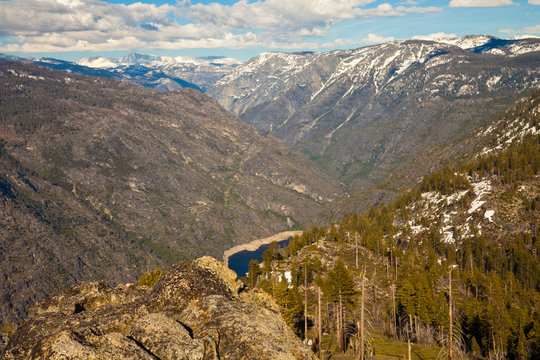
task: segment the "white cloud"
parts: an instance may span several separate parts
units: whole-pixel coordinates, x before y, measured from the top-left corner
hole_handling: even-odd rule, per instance
[[[364,44],[377,44],[386,42],[395,40],[394,39],[394,37],[384,37],[371,33],[370,33],[360,41]]]
[[[517,35],[519,34],[523,34],[519,37],[523,37],[523,35],[528,34],[540,34],[540,24],[533,26],[528,26],[521,30],[510,29],[508,28],[499,30],[500,33]]]
[[[318,45],[312,44],[315,45],[309,48],[313,48],[330,49],[337,48],[342,48],[349,47],[358,46],[361,44],[358,40],[352,39],[345,39],[339,38],[335,40]]]
[[[354,9],[353,13],[354,17],[361,18],[381,17],[404,16],[410,13],[423,13],[438,12],[443,10],[437,7],[410,7],[400,6],[394,7],[387,3],[383,3],[385,4],[381,4],[375,8],[365,9],[358,8]]]
[[[512,0],[451,0],[448,7],[496,7],[512,5],[514,4]]]
[[[412,13],[441,11],[441,8],[410,6],[416,4],[415,0],[402,2],[407,5],[392,6],[386,2],[374,7],[375,0],[318,0],[314,1],[298,0],[264,0],[252,2],[240,0],[231,5],[192,3],[188,0],[180,1],[173,5],[157,5],[139,2],[130,5],[110,3],[98,0],[0,0],[0,33],[3,37],[3,46],[0,42],[0,51],[7,52],[106,51],[110,50],[202,48],[223,47],[231,48],[276,47],[284,47],[310,44],[314,41],[306,42],[304,38],[323,38],[333,26],[342,21],[360,18],[403,16]],[[343,39],[344,44],[348,44],[349,40]]]
[[[540,5],[540,0],[528,0],[528,3],[534,5]]]
[[[540,23],[539,25],[526,27],[524,28],[524,32],[535,33],[540,33]]]
[[[422,40],[435,41],[443,39],[456,39],[458,35],[454,34],[449,34],[441,32],[437,33],[435,33],[427,35],[416,35],[412,37],[412,39],[417,40]]]
[[[317,44],[309,44],[308,48],[318,48],[322,49],[337,48],[344,48],[365,45],[369,45],[378,44],[386,42],[395,40],[394,37],[384,37],[371,33],[370,32],[367,36],[359,40],[355,39],[344,39],[340,38],[335,40],[331,42],[327,42],[319,45]]]
[[[391,16],[400,15],[388,4],[382,4],[372,9],[365,9],[361,7],[371,3],[376,0],[321,0],[309,2],[302,0],[269,0],[250,3],[245,0],[241,0],[230,6],[213,3],[208,5],[200,3],[186,7],[188,17],[203,23],[213,23],[219,25],[233,27],[239,29],[262,29],[270,31],[287,32],[301,28],[305,29],[329,26],[344,20],[348,20],[357,17]]]
[[[540,36],[533,35],[529,34],[524,34],[522,35],[518,35],[510,37],[509,39],[512,40],[528,39],[533,38],[540,39]]]

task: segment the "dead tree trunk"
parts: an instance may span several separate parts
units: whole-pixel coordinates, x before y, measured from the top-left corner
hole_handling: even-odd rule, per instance
[[[361,289],[362,293],[361,298],[360,330],[360,359],[364,360],[365,350],[364,328],[364,324],[365,302],[365,269],[362,274],[362,278]]]
[[[305,329],[304,335],[305,341],[307,345],[307,313],[308,309],[307,296],[307,266],[305,266],[304,269],[304,279],[305,277],[304,290],[305,295],[304,298],[305,302],[304,313],[304,326],[305,324],[304,331]]]
[[[397,330],[396,311],[395,292],[395,285],[392,285],[391,289],[392,291],[393,312],[393,332],[394,340],[398,339],[397,338]]]
[[[322,326],[321,307],[321,290],[319,286],[318,289],[318,329],[319,355],[319,359],[322,359]]]
[[[449,360],[453,359],[452,347],[453,347],[452,341],[453,343],[452,334],[453,330],[452,309],[452,280],[451,273],[452,269],[450,269],[449,274]]]
[[[345,338],[344,323],[343,308],[343,304],[341,291],[340,290],[339,301],[339,310],[340,330],[340,342],[339,344],[340,352],[343,353],[345,352]]]
[[[356,268],[360,267],[359,266],[358,249],[358,233],[355,233],[355,244],[356,260]]]
[[[335,304],[335,306],[337,309],[335,310],[336,322],[336,339],[338,351],[339,352],[341,351],[340,342],[340,330],[341,332],[340,325],[340,324],[339,305],[340,304]]]

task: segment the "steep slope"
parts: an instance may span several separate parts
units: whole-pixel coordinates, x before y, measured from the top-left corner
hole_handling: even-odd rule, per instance
[[[305,52],[295,53],[263,53],[237,68],[220,80],[215,85],[208,89],[208,95],[212,96],[227,109],[237,114],[263,131],[270,132],[287,117],[310,100],[310,95],[317,91],[321,84],[326,83],[333,71],[339,64],[341,59],[346,56],[346,52],[337,51],[326,53]],[[269,106],[268,112],[275,114],[276,119],[271,121],[261,118],[261,122],[243,115],[251,109],[257,109]],[[281,102],[285,99],[290,101],[283,107]],[[284,92],[293,96],[283,96]]]
[[[181,258],[209,254],[219,256],[229,247],[293,227],[307,224],[324,205],[342,196],[339,187],[306,158],[295,153],[275,139],[265,136],[224,110],[214,101],[198,91],[188,89],[162,94],[129,84],[105,79],[76,76],[31,65],[0,61],[0,119],[2,220],[0,268],[2,272],[2,316],[6,319],[18,319],[33,302],[51,291],[83,279],[133,280],[134,276],[151,267],[173,263]]]
[[[528,135],[536,135],[539,131],[538,123],[540,114],[540,91],[538,90],[520,99],[502,113],[491,118],[473,131],[461,137],[448,145],[437,145],[429,147],[414,157],[398,169],[383,183],[352,195],[349,198],[332,205],[321,215],[321,219],[326,218],[338,219],[348,212],[362,212],[371,206],[391,203],[406,189],[420,181],[424,175],[438,170],[449,164],[472,161],[480,154],[487,154],[498,151],[503,150],[513,143],[521,140]]]
[[[428,147],[438,144],[449,144],[510,104],[525,93],[538,86],[540,57],[538,53],[540,40],[532,39],[506,41],[489,37],[469,37],[454,41],[457,45],[424,40],[396,41],[355,50],[315,54],[289,54],[279,53],[263,54],[241,66],[219,81],[207,92],[227,108],[238,114],[241,119],[284,140],[288,145],[307,154],[332,174],[336,174],[351,192],[382,182],[397,168]]]

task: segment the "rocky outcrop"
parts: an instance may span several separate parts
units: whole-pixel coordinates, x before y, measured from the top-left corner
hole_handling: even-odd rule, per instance
[[[279,309],[269,295],[255,290],[245,290],[233,271],[211,257],[204,257],[191,262],[179,263],[161,277],[153,287],[138,286],[127,284],[112,288],[102,282],[89,283],[76,286],[37,305],[30,316],[22,323],[10,340],[2,359],[187,359],[191,360],[244,359],[316,359],[314,355],[289,329],[279,314]]]

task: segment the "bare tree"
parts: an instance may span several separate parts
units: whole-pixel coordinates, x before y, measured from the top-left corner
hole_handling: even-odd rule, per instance
[[[365,350],[364,325],[365,303],[365,266],[364,269],[362,273],[361,292],[361,304],[360,325],[360,359],[364,360]]]

